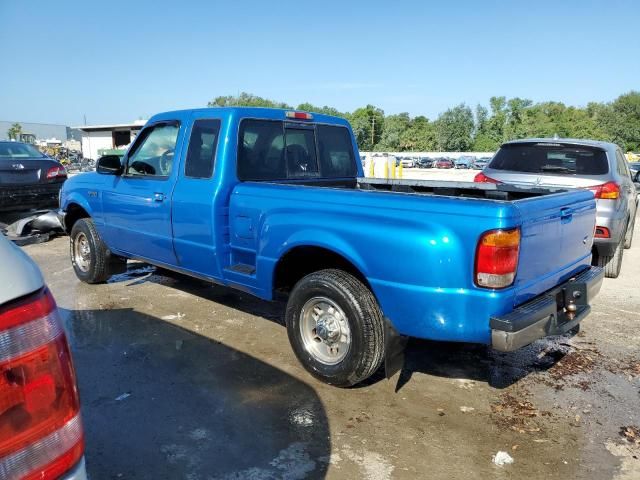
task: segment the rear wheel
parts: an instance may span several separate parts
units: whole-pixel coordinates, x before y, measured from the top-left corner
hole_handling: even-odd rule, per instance
[[[84,282],[91,284],[106,282],[112,274],[120,272],[126,269],[126,260],[112,255],[100,237],[91,218],[84,218],[75,222],[70,233],[70,254],[72,265],[77,277]]]
[[[604,268],[606,278],[617,278],[620,272],[622,263],[624,240],[622,240],[617,246],[614,254],[610,256],[606,256],[598,255],[597,260],[597,266]]]
[[[369,289],[358,279],[346,272],[333,269],[326,269],[307,275],[296,284],[288,300],[286,311],[286,322],[289,339],[293,349],[300,362],[312,375],[326,383],[343,387],[352,386],[368,378],[380,367],[384,353],[384,325],[383,316],[375,298]]]

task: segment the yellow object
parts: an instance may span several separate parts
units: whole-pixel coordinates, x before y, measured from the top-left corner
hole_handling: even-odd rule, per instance
[[[388,178],[389,174],[388,169],[389,171],[389,167],[388,162],[384,162],[384,177],[385,179]]]
[[[486,234],[482,238],[482,243],[484,246],[497,247],[509,247],[518,246],[520,242],[520,229],[513,229],[511,230],[499,230]]]
[[[394,179],[395,179],[396,175],[396,167],[395,158],[394,160],[392,156],[391,165],[391,178]]]
[[[375,177],[374,166],[375,166],[374,163],[375,163],[372,157],[370,157],[369,164],[369,177]]]
[[[398,168],[398,178],[401,179],[402,179],[403,175],[403,165],[401,161]]]

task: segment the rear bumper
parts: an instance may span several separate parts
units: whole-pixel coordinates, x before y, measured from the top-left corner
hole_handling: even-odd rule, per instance
[[[74,468],[58,479],[60,480],[87,480],[87,477],[84,458],[83,457]]]
[[[590,303],[600,290],[604,276],[604,270],[598,267],[590,267],[566,282],[522,305],[505,315],[492,317],[490,321],[492,347],[499,351],[513,351],[528,345],[538,339],[548,336],[564,334],[578,325],[590,312]]]
[[[0,186],[0,211],[11,211],[37,209],[56,207],[58,204],[58,195],[64,182],[58,182],[54,183],[30,185]]]

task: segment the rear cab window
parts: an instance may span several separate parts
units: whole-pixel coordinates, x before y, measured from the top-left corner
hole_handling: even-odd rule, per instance
[[[549,143],[524,143],[522,144],[508,144],[501,147],[489,165],[491,169],[537,174],[564,174],[582,176],[592,176],[604,175],[609,172],[609,165],[605,151],[595,147]]]
[[[334,125],[299,123],[267,120],[244,119],[240,124],[237,168],[238,178],[242,181],[268,181],[294,179],[355,177],[357,173],[354,151],[349,131],[346,127]]]

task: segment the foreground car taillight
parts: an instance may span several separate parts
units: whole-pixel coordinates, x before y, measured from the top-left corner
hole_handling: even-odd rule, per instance
[[[475,284],[481,287],[497,289],[506,288],[514,283],[517,268],[520,242],[520,230],[516,228],[507,230],[494,230],[486,232],[481,236],[477,247],[475,269]]]
[[[476,175],[475,176],[473,181],[477,183],[488,183],[499,184],[503,182],[501,182],[485,175],[485,174],[481,172]]]
[[[74,371],[67,341],[61,323],[55,302],[48,290],[44,289],[36,293],[0,308],[0,479],[54,479],[72,468],[82,457],[84,448],[83,431],[80,416],[80,407]]]
[[[67,177],[67,173],[64,167],[52,167],[48,169],[46,177],[47,179],[51,179],[63,177]]]
[[[595,199],[618,199],[620,196],[620,186],[614,182],[611,181],[604,184],[588,187],[586,188],[594,192]]]

